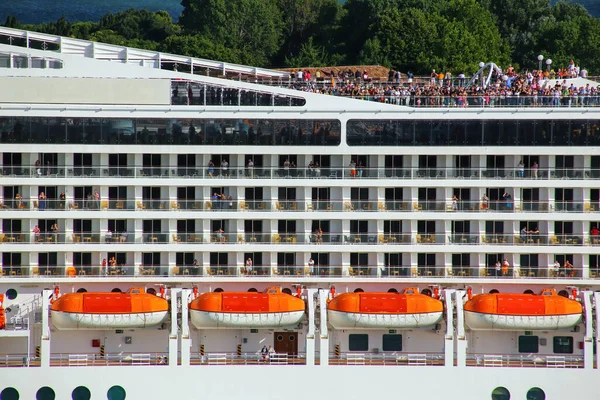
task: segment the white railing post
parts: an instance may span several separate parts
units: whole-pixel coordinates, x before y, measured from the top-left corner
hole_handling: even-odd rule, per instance
[[[44,290],[42,293],[42,333],[40,347],[41,352],[40,355],[40,366],[44,368],[50,366],[50,336],[49,315],[50,299],[52,295],[52,290]]]
[[[463,298],[465,294],[465,290],[457,290],[455,293],[455,299],[457,314],[457,367],[466,367],[466,356],[467,342],[464,324]]]
[[[176,367],[178,364],[178,336],[177,315],[178,311],[177,302],[179,294],[181,289],[176,288],[172,288],[170,291],[171,299],[170,297],[171,305],[171,325],[169,333],[169,342],[168,346],[169,352],[168,365],[171,367]]]
[[[454,325],[453,312],[454,310],[452,298],[455,291],[454,289],[444,289],[444,300],[446,304],[446,320],[447,324],[444,342],[444,366],[449,367],[454,367]]]
[[[190,366],[191,341],[189,325],[188,318],[189,309],[188,308],[188,303],[190,296],[192,292],[190,289],[181,289],[181,313],[182,317],[181,322],[181,366]]]
[[[314,298],[317,293],[319,289],[311,288],[306,290],[307,294],[308,306],[308,331],[306,337],[306,365],[311,366],[315,366],[315,349],[316,345],[315,340],[315,306]]]
[[[587,291],[581,292],[581,297],[583,301],[584,307],[585,320],[584,347],[584,369],[594,369],[593,362],[594,357],[593,352],[593,330],[592,307],[592,303],[591,298],[593,292]]]
[[[327,324],[327,302],[329,291],[321,289],[318,293],[319,293],[319,297],[320,305],[319,303],[320,313],[320,366],[329,366],[329,338]]]

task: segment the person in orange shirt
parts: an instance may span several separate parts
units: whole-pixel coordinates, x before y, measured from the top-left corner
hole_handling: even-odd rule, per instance
[[[506,258],[503,260],[502,267],[502,276],[507,276],[508,274],[509,269],[510,265]]]

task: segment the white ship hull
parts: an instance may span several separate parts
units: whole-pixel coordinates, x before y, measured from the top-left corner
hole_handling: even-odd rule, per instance
[[[194,310],[190,310],[190,316],[193,326],[199,329],[230,328],[272,328],[287,327],[300,323],[304,317],[304,311],[287,312],[279,313],[229,313],[209,312]]]
[[[75,313],[70,313],[55,311],[51,311],[51,321],[53,326],[60,330],[98,330],[113,329],[136,328],[148,328],[157,326],[161,324],[167,319],[168,311],[145,313],[117,314],[97,314]]]
[[[582,318],[581,314],[547,316],[518,316],[508,315],[486,314],[469,311],[465,311],[465,324],[472,330],[553,330],[570,328],[581,322]]]
[[[56,394],[56,399],[71,399],[73,390],[78,386],[86,386],[90,391],[93,399],[106,399],[108,390],[115,384],[126,390],[126,400],[155,399],[182,399],[218,398],[222,400],[274,400],[284,398],[291,400],[301,400],[307,397],[352,399],[369,398],[382,399],[401,388],[403,398],[414,400],[429,400],[433,396],[442,399],[476,400],[491,399],[491,392],[498,386],[506,387],[510,391],[511,399],[525,400],[528,390],[534,387],[543,388],[547,400],[570,399],[596,399],[600,394],[596,381],[599,370],[530,368],[525,371],[520,368],[482,368],[474,367],[454,368],[419,366],[406,367],[360,366],[245,366],[195,366],[187,367],[155,366],[21,368],[2,368],[3,385],[13,387],[19,391],[20,399],[35,399],[37,391],[44,386],[52,387]],[[268,377],[268,384],[256,384],[263,381]],[[235,385],[230,381],[235,377]]]
[[[432,326],[441,321],[443,313],[441,312],[410,314],[378,314],[352,313],[330,310],[328,310],[328,321],[335,329],[366,328],[378,328],[385,329],[392,328],[405,329],[418,328]]]

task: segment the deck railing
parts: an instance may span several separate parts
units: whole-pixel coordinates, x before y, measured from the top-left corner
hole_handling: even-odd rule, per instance
[[[180,179],[184,180],[199,179],[309,179],[333,179],[356,180],[361,179],[384,180],[433,180],[514,180],[600,180],[600,168],[540,168],[535,169],[514,167],[499,168],[477,167],[434,167],[430,168],[416,167],[386,167],[380,168],[364,166],[328,166],[312,167],[256,166],[252,167],[229,165],[226,169],[219,166],[210,167],[144,166],[130,166],[122,167],[107,165],[76,167],[72,165],[59,165],[36,167],[3,165],[0,169],[0,176],[7,179],[11,178],[38,179],[42,180],[57,179],[107,178],[116,179]]]
[[[469,354],[467,357],[467,366],[476,367],[511,367],[550,368],[584,368],[584,363],[583,356],[565,356],[547,355],[533,354],[511,355],[487,354]]]

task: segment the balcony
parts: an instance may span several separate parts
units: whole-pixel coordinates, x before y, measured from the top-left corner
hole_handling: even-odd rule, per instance
[[[572,268],[561,267],[555,270],[553,266],[511,266],[505,270],[497,270],[494,265],[484,267],[468,265],[382,265],[376,264],[343,266],[339,265],[315,265],[312,269],[305,265],[254,265],[250,271],[242,265],[141,265],[121,264],[121,265],[102,267],[94,265],[81,265],[75,266],[53,265],[26,266],[20,265],[4,265],[0,271],[0,276],[7,279],[24,278],[48,279],[77,277],[94,279],[117,278],[124,277],[129,279],[202,277],[209,278],[264,278],[323,279],[328,280],[333,278],[388,279],[419,279],[446,280],[450,281],[458,279],[526,279],[567,280],[598,279],[600,272],[598,267],[583,268],[576,266]]]
[[[528,168],[492,168],[482,167],[460,168],[453,167],[439,168],[405,167],[391,168],[360,168],[345,166],[335,166],[315,168],[298,167],[286,168],[275,166],[268,166],[248,168],[244,166],[230,166],[226,169],[216,167],[188,167],[164,166],[153,167],[149,166],[134,166],[122,167],[102,165],[96,166],[77,167],[70,165],[59,165],[48,167],[30,167],[5,165],[1,167],[0,174],[3,178],[48,179],[76,179],[95,178],[128,179],[180,179],[184,180],[195,179],[301,179],[310,180],[314,179],[355,180],[369,179],[378,180],[524,180],[600,180],[600,169],[590,168],[539,168],[535,170]]]

